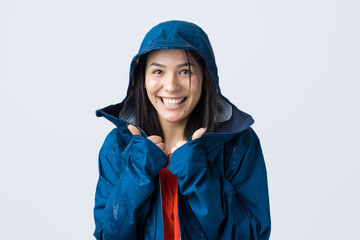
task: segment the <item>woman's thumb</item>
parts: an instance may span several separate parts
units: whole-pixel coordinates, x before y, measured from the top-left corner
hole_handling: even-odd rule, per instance
[[[197,130],[193,133],[192,139],[194,140],[199,138],[203,136],[202,135],[206,132],[206,129],[205,128],[201,128]]]
[[[132,134],[135,135],[141,136],[140,130],[136,127],[133,125],[129,125],[131,124],[127,125],[127,127]]]

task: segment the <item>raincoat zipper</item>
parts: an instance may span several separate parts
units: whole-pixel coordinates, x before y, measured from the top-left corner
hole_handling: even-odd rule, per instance
[[[163,213],[162,198],[161,184],[160,173],[159,176],[159,184],[160,200],[160,204],[161,210],[160,208],[161,214],[162,223],[163,233],[163,239],[165,239],[164,230],[164,222]]]

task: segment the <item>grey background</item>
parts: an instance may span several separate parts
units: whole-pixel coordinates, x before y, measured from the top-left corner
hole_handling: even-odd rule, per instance
[[[356,236],[360,211],[359,178],[357,173],[359,166],[359,67],[360,61],[359,2],[334,0],[216,1],[88,1],[0,0],[0,7],[0,193],[0,222],[2,239],[93,239],[94,224],[92,214],[97,176],[97,155],[104,138],[113,127],[110,123],[95,117],[94,110],[123,100],[127,86],[130,60],[137,51],[144,34],[154,25],[164,20],[179,19],[195,22],[208,33],[216,55],[222,92],[241,109],[251,114],[257,122],[253,126],[261,140],[268,170],[272,220],[272,240],[331,239],[352,239]]]

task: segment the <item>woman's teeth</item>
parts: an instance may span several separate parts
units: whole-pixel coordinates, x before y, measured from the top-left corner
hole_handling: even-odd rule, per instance
[[[177,99],[161,98],[162,102],[166,105],[173,106],[177,105],[183,102],[185,98]]]

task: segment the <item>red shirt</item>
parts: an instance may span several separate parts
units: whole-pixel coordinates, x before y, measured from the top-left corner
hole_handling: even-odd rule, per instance
[[[180,240],[180,229],[178,216],[177,195],[177,180],[176,176],[171,173],[168,169],[168,167],[164,167],[166,168],[161,169],[159,173],[160,177],[161,192],[162,210],[163,219],[164,239],[167,240]],[[169,159],[171,154],[169,154],[167,159]]]

